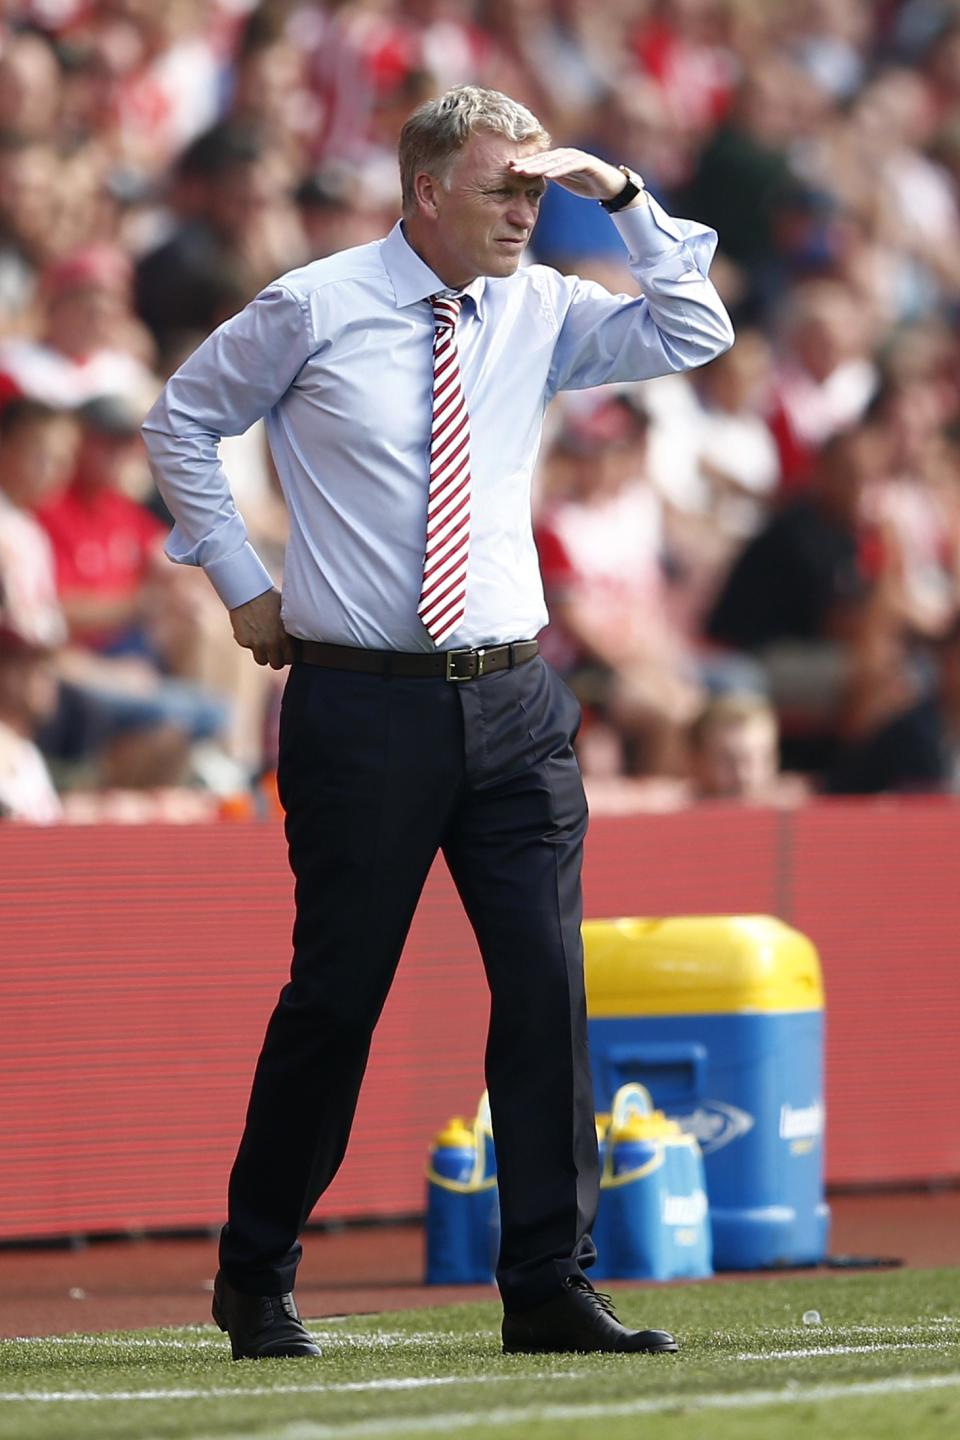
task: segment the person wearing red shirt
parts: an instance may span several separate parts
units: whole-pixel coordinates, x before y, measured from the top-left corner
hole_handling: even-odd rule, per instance
[[[164,537],[164,527],[148,509],[122,492],[123,469],[140,445],[136,424],[125,405],[111,398],[92,401],[80,411],[83,427],[73,479],[67,488],[41,505],[36,513],[53,546],[59,594],[74,644],[103,653],[144,653],[150,649],[143,632],[144,588]]]
[[[169,732],[175,756],[164,773],[163,783],[183,776],[190,744],[218,738],[226,731],[230,715],[228,700],[204,686],[181,679],[176,668],[177,610],[183,604],[161,561],[165,528],[149,509],[124,492],[125,477],[142,453],[137,414],[124,396],[93,400],[77,411],[82,427],[71,484],[36,507],[36,515],[51,543],[61,606],[67,623],[71,653],[80,657],[79,681],[88,699],[91,693],[104,711],[109,729],[136,730],[158,726]]]

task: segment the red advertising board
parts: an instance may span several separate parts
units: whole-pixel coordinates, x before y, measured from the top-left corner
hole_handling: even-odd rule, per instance
[[[221,1220],[225,1187],[263,1026],[288,966],[291,898],[281,829],[274,823],[205,826],[0,828],[0,1239],[209,1226]],[[593,819],[584,873],[587,916],[766,913],[779,915],[809,935],[821,953],[827,996],[827,1172],[832,1184],[908,1182],[960,1177],[960,1137],[952,1115],[960,1089],[960,974],[955,957],[960,916],[960,807],[920,801],[835,802],[786,813],[713,808],[668,815]],[[375,1041],[348,1160],[317,1211],[317,1218],[399,1215],[423,1209],[423,1160],[432,1135],[452,1114],[471,1111],[481,1089],[487,994],[475,943],[442,863],[430,879]]]

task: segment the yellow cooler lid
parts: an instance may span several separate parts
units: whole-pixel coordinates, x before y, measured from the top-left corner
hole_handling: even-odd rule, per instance
[[[594,1018],[648,1015],[815,1011],[823,1007],[824,999],[819,958],[810,939],[771,916],[696,916],[659,919],[628,918],[585,921],[583,927],[588,1015]]]

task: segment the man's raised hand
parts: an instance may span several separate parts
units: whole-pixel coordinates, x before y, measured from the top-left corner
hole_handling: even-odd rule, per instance
[[[627,180],[621,170],[598,157],[577,149],[566,147],[539,152],[510,161],[509,168],[516,174],[526,176],[541,176],[558,184],[578,196],[599,201],[609,200],[621,193]]]

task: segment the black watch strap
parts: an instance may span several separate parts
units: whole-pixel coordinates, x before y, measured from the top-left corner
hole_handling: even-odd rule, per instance
[[[599,202],[602,208],[609,213],[616,213],[624,208],[641,193],[642,186],[636,184],[626,167],[620,166],[619,168],[624,175],[625,181],[623,189],[613,197]]]

